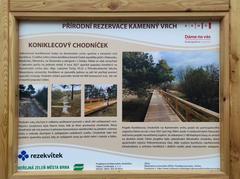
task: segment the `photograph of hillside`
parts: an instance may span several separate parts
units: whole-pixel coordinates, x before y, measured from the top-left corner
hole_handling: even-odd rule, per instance
[[[19,117],[47,117],[48,103],[48,90],[47,85],[37,84],[20,84],[19,87]]]
[[[123,52],[123,63],[122,67],[123,81],[123,122],[219,122],[219,75],[220,71],[219,66],[219,51],[201,51],[173,51],[151,52]]]
[[[109,116],[113,116],[111,117],[117,116],[117,85],[113,84],[96,84],[92,85],[88,84],[90,85],[85,85],[85,116],[104,117]]]
[[[54,117],[76,117],[81,116],[81,86],[78,84],[54,84],[52,85],[51,94],[51,116]]]

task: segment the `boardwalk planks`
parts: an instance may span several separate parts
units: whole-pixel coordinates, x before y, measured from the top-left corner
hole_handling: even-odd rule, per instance
[[[151,98],[150,102],[144,122],[182,122],[181,120],[175,113],[167,103],[164,99],[162,95],[156,90],[154,90]]]

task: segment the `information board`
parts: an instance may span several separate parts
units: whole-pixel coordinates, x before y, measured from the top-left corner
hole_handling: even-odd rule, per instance
[[[219,76],[220,71],[219,60],[219,21],[194,21],[170,22],[162,21],[98,22],[56,21],[48,22],[22,21],[19,25],[19,121],[18,136],[19,140],[18,159],[18,171],[81,170],[150,170],[173,169],[220,169]]]

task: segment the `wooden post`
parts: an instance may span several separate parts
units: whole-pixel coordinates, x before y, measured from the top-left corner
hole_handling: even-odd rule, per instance
[[[175,108],[177,112],[179,112],[178,105],[178,101],[179,100],[175,99]]]
[[[185,115],[186,119],[186,122],[188,122],[190,117],[189,113],[186,109],[185,113],[186,111],[186,117]]]
[[[8,1],[6,0],[0,0],[0,80],[1,78],[0,87],[0,100],[1,98],[0,107],[0,178],[2,179],[6,179],[7,177],[8,167],[8,135]]]
[[[233,179],[239,179],[240,177],[240,119],[239,115],[240,105],[240,54],[240,23],[239,19],[240,13],[240,4],[239,0],[231,0],[230,19],[230,70],[231,74],[230,89],[230,94],[231,92],[230,99],[230,153],[230,162],[231,160],[230,169],[230,178]]]

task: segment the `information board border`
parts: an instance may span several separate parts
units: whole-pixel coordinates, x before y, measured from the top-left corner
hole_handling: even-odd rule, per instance
[[[88,178],[150,178],[197,178],[227,178],[229,173],[229,94],[229,33],[229,14],[224,12],[204,13],[126,13],[53,13],[19,12],[9,13],[9,109],[8,158],[8,174],[9,178],[18,179],[29,179],[38,177],[41,178]],[[147,20],[145,21],[160,20],[176,21],[183,20],[220,20],[220,65],[220,104],[221,148],[221,171],[217,172],[209,170],[204,171],[196,170],[173,170],[165,171],[167,170],[157,171],[106,171],[102,172],[94,171],[70,172],[17,172],[17,158],[16,158],[18,150],[17,138],[18,124],[18,45],[18,22],[22,20],[39,20],[43,21],[56,20],[67,20],[96,21],[100,20],[111,21],[128,21]]]
[[[42,11],[53,11],[74,12],[72,11],[78,12],[82,11],[83,12],[98,12],[102,11],[109,12],[113,11],[118,12],[134,12],[141,11],[148,12],[152,11],[165,12],[188,12],[199,11],[203,12],[210,11],[228,11],[230,7],[229,6],[229,0],[210,0],[212,1],[204,0],[193,1],[191,0],[171,0],[167,1],[161,0],[133,0],[135,1],[129,0],[101,0],[103,1],[95,0],[88,1],[84,0],[70,0],[72,1],[66,0],[39,0],[36,4],[36,0],[28,0],[26,3],[26,0],[11,0],[9,5],[10,11],[25,11],[25,12],[29,11],[33,12],[33,11],[37,12]]]

